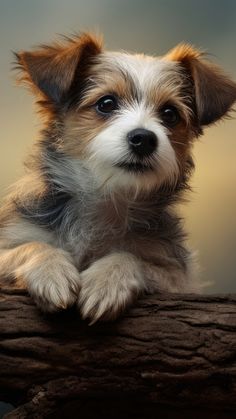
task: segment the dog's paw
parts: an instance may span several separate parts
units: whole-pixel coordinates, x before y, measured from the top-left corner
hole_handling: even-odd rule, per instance
[[[129,306],[138,295],[143,288],[143,280],[141,274],[138,269],[134,270],[126,269],[126,263],[117,265],[114,256],[110,256],[93,263],[89,268],[81,273],[81,279],[82,287],[79,295],[78,304],[81,314],[84,319],[89,319],[90,325],[100,320],[114,320]]]
[[[58,251],[52,255],[52,257],[40,264],[38,260],[31,260],[18,268],[15,272],[16,277],[20,277],[23,278],[27,285],[28,290],[34,299],[37,305],[44,311],[49,312],[53,312],[68,308],[74,304],[78,297],[81,286],[81,282],[79,273],[69,258],[65,256],[67,252]]]

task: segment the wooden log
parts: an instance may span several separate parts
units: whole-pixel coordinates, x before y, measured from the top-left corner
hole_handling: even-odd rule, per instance
[[[122,418],[209,418],[236,418],[236,296],[230,295],[223,296],[162,294],[143,298],[120,319],[112,323],[100,323],[90,326],[79,318],[79,314],[73,309],[54,315],[47,315],[40,312],[30,297],[23,291],[12,289],[0,289],[0,399],[14,404],[17,408],[5,418]]]

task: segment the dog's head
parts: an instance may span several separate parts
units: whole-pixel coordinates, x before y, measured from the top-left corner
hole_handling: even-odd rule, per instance
[[[191,145],[194,139],[201,134],[204,127],[215,122],[228,113],[236,99],[236,84],[223,74],[217,66],[205,60],[202,53],[188,45],[181,44],[162,57],[154,57],[143,55],[103,51],[101,38],[88,34],[83,34],[72,39],[68,39],[62,44],[53,44],[32,52],[24,52],[17,54],[18,61],[23,72],[23,80],[27,82],[40,98],[40,104],[51,118],[59,122],[60,132],[57,138],[48,139],[62,153],[74,161],[79,160],[92,172],[99,186],[103,185],[111,189],[118,188],[148,190],[165,185],[173,186],[183,177],[189,162]]]

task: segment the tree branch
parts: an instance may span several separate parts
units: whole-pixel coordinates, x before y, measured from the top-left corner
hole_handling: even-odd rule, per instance
[[[90,327],[80,319],[78,314],[73,310],[55,315],[42,314],[24,291],[3,288],[0,292],[0,399],[11,402],[19,407],[5,417],[10,418],[56,418],[71,417],[92,418],[96,417],[109,418],[127,417],[146,418],[163,417],[161,412],[172,412],[175,418],[194,418],[195,409],[201,417],[214,418],[235,417],[236,413],[236,296],[158,295],[142,299],[122,318],[112,323],[101,323]]]

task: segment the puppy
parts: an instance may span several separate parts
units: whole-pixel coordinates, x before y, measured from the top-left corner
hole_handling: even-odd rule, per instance
[[[194,292],[199,288],[194,273],[192,253],[186,246],[181,220],[175,213],[174,206],[188,189],[188,181],[194,167],[191,153],[194,140],[202,134],[203,128],[214,123],[227,114],[236,100],[236,85],[215,65],[205,60],[202,53],[188,45],[181,44],[162,57],[104,51],[100,37],[86,33],[30,52],[19,52],[16,56],[21,74],[19,80],[29,86],[35,95],[44,120],[44,129],[27,164],[27,175],[17,184],[1,209],[0,220],[0,276],[2,282],[28,289],[41,309],[52,312],[77,304],[82,316],[93,323],[100,319],[107,320],[114,319],[141,294],[166,291],[173,292]]]

